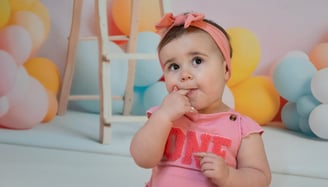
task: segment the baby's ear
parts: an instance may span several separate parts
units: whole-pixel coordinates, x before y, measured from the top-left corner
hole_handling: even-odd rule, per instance
[[[227,61],[224,61],[225,69],[225,76],[224,77],[227,82],[230,78],[231,74],[231,73],[229,68],[226,62]]]

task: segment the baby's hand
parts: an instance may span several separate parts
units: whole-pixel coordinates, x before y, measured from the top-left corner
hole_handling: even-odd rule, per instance
[[[171,121],[173,121],[179,118],[186,113],[193,112],[197,111],[192,107],[188,97],[186,96],[188,92],[188,90],[182,90],[184,89],[178,90],[177,86],[176,88],[175,86],[171,93],[166,96],[163,101],[160,107],[161,110],[164,110],[167,115]]]
[[[226,181],[229,176],[229,168],[226,164],[223,158],[213,153],[205,152],[199,152],[192,154],[195,156],[200,159],[200,168],[202,173],[207,177],[215,184],[219,186],[223,185]]]

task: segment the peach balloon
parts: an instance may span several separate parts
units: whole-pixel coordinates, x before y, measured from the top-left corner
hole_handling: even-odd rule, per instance
[[[7,51],[14,59],[17,65],[20,65],[24,63],[30,55],[31,54],[32,46],[32,40],[29,34],[25,28],[21,26],[17,25],[9,25],[11,26],[6,26],[4,29],[0,30],[0,49]]]
[[[140,0],[140,4],[141,4],[139,12],[139,19],[138,24],[139,28],[138,30],[139,32],[148,31],[155,31],[155,24],[160,20],[161,14],[159,1],[149,0]],[[113,0],[112,3],[112,16],[115,23],[121,32],[122,31],[125,35],[129,35],[130,31],[131,14],[132,2],[131,0]]]
[[[36,57],[38,58],[32,58],[27,61],[24,65],[24,66],[29,74],[31,76],[37,79],[46,89],[51,91],[55,94],[57,94],[60,86],[60,74],[59,70],[56,65],[50,60],[46,58],[40,57]]]
[[[28,10],[36,14],[41,20],[42,21],[45,28],[45,31],[47,37],[48,35],[50,30],[51,24],[51,22],[48,10],[40,1],[38,1],[34,3]]]
[[[6,51],[0,50],[0,97],[4,95],[12,89],[14,84],[16,80],[16,76],[17,74],[18,68],[15,63],[13,58]]]
[[[318,70],[328,67],[328,42],[326,43],[321,43],[317,45],[311,50],[309,54],[310,58],[311,61]]]
[[[29,11],[18,11],[13,15],[11,20],[11,24],[14,24],[19,25],[25,28],[28,32],[32,40],[32,55],[34,55],[41,46],[45,40],[46,36],[45,27],[40,17],[36,15],[36,14]]]
[[[50,122],[56,115],[58,107],[58,102],[55,94],[52,92],[48,90],[47,89],[48,103],[48,108],[47,112],[45,116],[41,122],[44,123]]]

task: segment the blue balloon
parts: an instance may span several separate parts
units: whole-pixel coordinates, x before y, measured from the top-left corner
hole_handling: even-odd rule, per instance
[[[274,84],[277,90],[282,97],[291,102],[296,102],[299,97],[304,95],[311,94],[311,81],[313,76],[317,71],[314,65],[307,59],[303,57],[299,56],[292,55],[284,57],[281,61],[276,67],[273,73],[273,78]]]
[[[147,88],[144,93],[144,105],[146,109],[148,109],[154,106],[159,106],[162,102],[162,101],[168,93],[164,82],[158,81],[160,82],[157,82]]]
[[[298,99],[297,98],[296,107],[297,111],[300,116],[304,117],[308,117],[314,108],[320,104],[320,102],[316,99],[314,97],[311,93],[310,95],[306,95],[302,96]]]
[[[299,120],[300,116],[298,114],[296,109],[296,105],[295,103],[287,102],[283,107],[281,112],[281,116],[283,124],[285,124],[286,128],[290,130],[296,131],[300,131],[299,126]]]
[[[299,120],[299,127],[301,132],[306,135],[310,137],[316,137],[316,136],[311,129],[309,125],[309,118],[307,117],[301,117]]]
[[[74,75],[71,90],[71,95],[91,95],[99,95],[98,60],[98,44],[97,40],[81,40],[78,44],[76,56],[76,62]],[[124,94],[127,80],[128,68],[128,60],[122,60],[112,59],[110,62],[111,66],[110,79],[111,88],[111,92],[112,96],[123,96]],[[76,109],[81,109],[88,112],[95,113],[99,113],[99,100],[78,100],[73,103],[71,108]],[[112,114],[121,114],[123,111],[123,100],[112,100]],[[110,53],[125,53],[119,46],[112,42],[108,42]]]
[[[134,85],[140,87],[148,86],[155,83],[156,82],[161,78],[162,74],[162,69],[159,62],[158,58],[157,58],[153,60],[152,59],[144,60],[137,60],[136,63],[135,76]],[[139,32],[137,38],[137,44],[136,49],[137,53],[144,53],[157,55],[157,45],[159,44],[160,40],[160,36],[157,34],[153,32]]]
[[[133,115],[146,115],[146,110],[144,104],[144,93],[147,87],[134,87],[134,98],[133,105],[131,113]]]

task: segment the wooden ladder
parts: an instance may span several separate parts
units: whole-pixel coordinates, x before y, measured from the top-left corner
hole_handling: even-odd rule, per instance
[[[134,95],[133,90],[135,71],[135,64],[137,59],[156,59],[158,54],[148,54],[136,53],[136,44],[138,32],[139,11],[141,2],[140,0],[131,0],[131,19],[129,36],[108,36],[107,7],[107,0],[95,0],[96,17],[98,29],[98,33],[96,37],[80,38],[80,26],[83,0],[74,0],[73,5],[73,11],[71,27],[69,37],[66,61],[64,72],[63,80],[59,94],[58,115],[63,115],[66,113],[69,100],[94,100],[99,99],[100,105],[99,114],[100,126],[99,139],[102,144],[107,144],[110,142],[111,132],[111,122],[116,121],[144,121],[146,117],[140,116],[128,116],[130,113],[132,108]],[[98,66],[99,91],[99,95],[70,95],[76,59],[76,51],[78,43],[80,39],[93,39],[98,40],[98,49],[99,53]],[[124,96],[111,96],[110,73],[110,61],[113,59],[128,59],[128,76]],[[106,42],[114,40],[127,40],[128,44],[127,49],[125,54],[112,54]],[[112,99],[119,100],[123,100],[124,105],[123,112],[124,117],[112,115]],[[161,15],[164,15],[164,9],[163,0],[159,0]]]

